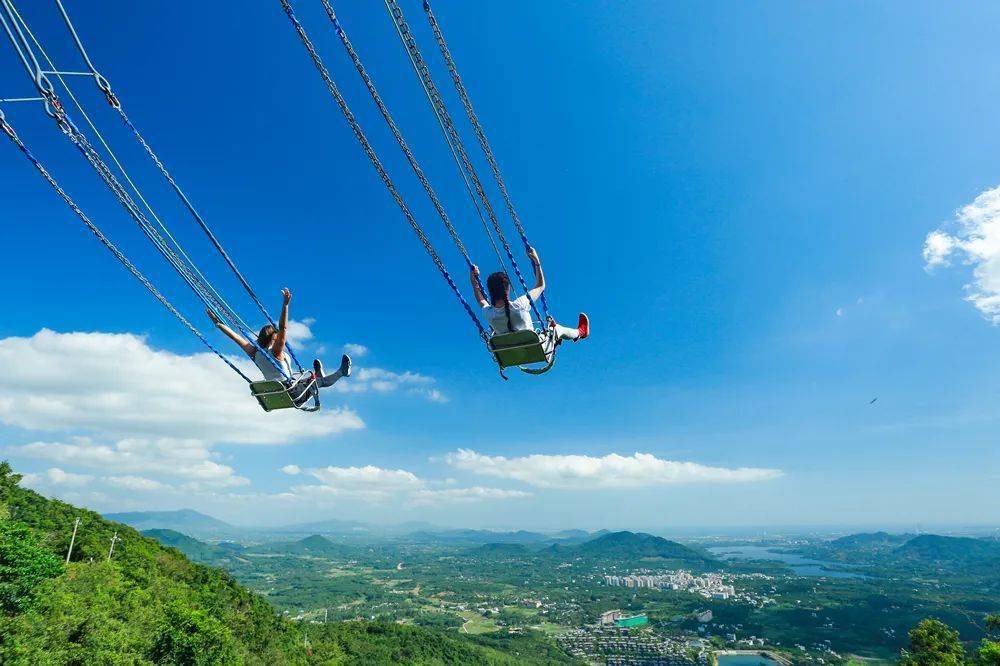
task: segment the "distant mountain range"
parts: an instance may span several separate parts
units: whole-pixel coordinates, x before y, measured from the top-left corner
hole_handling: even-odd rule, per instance
[[[900,558],[932,563],[963,565],[975,565],[993,563],[1000,569],[1000,545],[997,541],[965,537],[955,537],[932,535],[921,535],[911,539],[894,551],[895,555]]]
[[[704,566],[717,562],[708,555],[676,542],[645,533],[635,533],[626,531],[614,532],[602,531],[599,536],[582,541],[574,540],[563,541],[540,547],[538,541],[525,543],[494,541],[468,551],[468,555],[488,559],[511,559],[534,557],[569,561],[579,559],[637,562],[645,560],[667,560],[691,566]]]
[[[847,536],[834,540],[829,544],[833,548],[839,550],[866,551],[876,552],[895,549],[913,538],[914,534],[892,534],[885,532],[877,532],[873,533],[860,533]]]
[[[114,513],[104,514],[105,519],[128,525],[138,530],[161,529],[173,530],[188,535],[218,535],[231,534],[239,531],[239,529],[225,522],[191,509],[183,509],[174,511],[145,511]]]
[[[891,534],[884,532],[854,534],[801,550],[805,554],[824,559],[860,564],[894,565],[924,569],[967,569],[971,572],[981,570],[1000,570],[1000,541],[990,538],[959,537],[935,535]]]
[[[141,511],[104,514],[108,520],[124,523],[139,530],[162,529],[171,530],[202,539],[239,538],[258,540],[282,539],[284,535],[340,535],[360,537],[395,537],[418,541],[465,543],[471,544],[503,543],[541,544],[582,542],[608,532],[589,533],[583,530],[565,530],[553,533],[545,533],[522,530],[512,531],[446,528],[422,521],[413,521],[390,525],[376,525],[353,520],[331,519],[277,526],[243,527],[233,525],[192,509],[183,509],[174,511]]]
[[[228,558],[237,556],[244,548],[236,543],[210,544],[173,530],[156,528],[142,531],[143,535],[155,539],[165,546],[175,548],[191,560],[201,563],[210,563],[218,565]]]
[[[627,531],[620,531],[605,534],[576,546],[564,547],[560,549],[583,557],[592,558],[624,560],[635,560],[651,558],[682,561],[691,564],[704,564],[714,562],[713,558],[682,544],[656,536],[644,533],[635,533]]]

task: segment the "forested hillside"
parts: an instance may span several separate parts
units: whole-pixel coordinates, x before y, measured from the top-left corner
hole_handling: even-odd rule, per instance
[[[100,515],[19,487],[20,477],[5,463],[0,463],[0,663],[16,665],[57,664],[364,664],[397,663],[430,664],[494,664],[543,663],[530,654],[510,655],[473,643],[458,636],[416,627],[357,622],[310,626],[306,637],[303,627],[281,619],[263,599],[241,587],[225,572],[190,562],[180,551],[166,547],[129,527],[103,519]],[[81,520],[70,560],[64,563],[76,518]],[[112,539],[117,532],[113,555],[109,558]]]

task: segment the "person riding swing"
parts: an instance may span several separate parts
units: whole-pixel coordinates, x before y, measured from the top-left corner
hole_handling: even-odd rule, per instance
[[[286,287],[282,291],[283,301],[277,327],[269,323],[263,326],[258,333],[255,344],[251,342],[222,322],[214,311],[208,309],[207,314],[219,330],[228,337],[248,355],[260,371],[266,382],[279,382],[289,391],[296,407],[311,395],[318,397],[318,389],[332,386],[343,377],[350,377],[352,362],[348,355],[343,355],[338,370],[330,374],[326,374],[322,362],[318,359],[313,360],[313,372],[296,375],[292,372],[289,359],[290,355],[286,348],[289,306],[293,294]]]
[[[528,248],[528,254],[533,266],[536,282],[534,287],[525,294],[513,300],[510,299],[511,283],[509,276],[503,271],[494,272],[487,278],[486,287],[489,299],[482,292],[479,281],[480,271],[477,265],[471,265],[470,279],[474,293],[493,331],[493,340],[504,335],[521,331],[535,331],[531,316],[532,303],[540,298],[546,287],[545,277],[538,254],[534,248]],[[562,340],[580,341],[590,336],[590,324],[588,316],[584,313],[579,313],[577,328],[573,328],[560,325],[550,317],[547,325],[553,341],[547,355],[554,351],[554,345],[558,345]]]

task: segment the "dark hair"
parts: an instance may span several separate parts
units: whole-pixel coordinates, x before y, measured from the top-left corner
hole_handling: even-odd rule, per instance
[[[503,300],[509,333],[514,331],[511,318],[509,297],[510,281],[509,276],[503,271],[492,273],[487,279],[486,285],[489,296],[491,305],[495,305],[497,301]]]
[[[266,350],[268,350],[277,332],[276,328],[270,324],[265,324],[260,330],[257,337],[257,342],[260,347]]]

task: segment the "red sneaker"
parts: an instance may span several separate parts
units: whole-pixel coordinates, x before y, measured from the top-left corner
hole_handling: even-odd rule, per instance
[[[576,340],[583,340],[590,336],[590,324],[588,316],[584,313],[580,313],[578,321],[578,328],[579,336]]]

